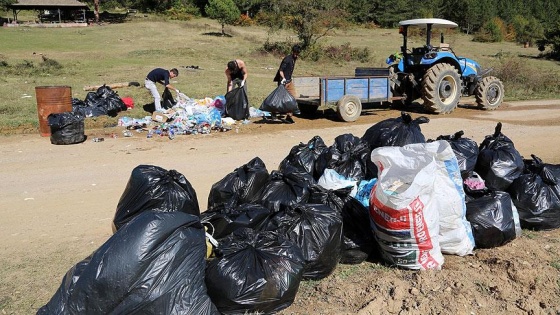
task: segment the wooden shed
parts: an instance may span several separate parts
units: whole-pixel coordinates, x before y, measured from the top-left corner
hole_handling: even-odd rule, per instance
[[[25,10],[34,10],[38,13],[37,17],[40,23],[47,22],[55,23],[72,22],[86,22],[86,12],[90,8],[85,4],[75,0],[17,0],[17,2],[7,5],[8,9],[12,9],[14,22],[18,20],[17,16],[20,11]]]

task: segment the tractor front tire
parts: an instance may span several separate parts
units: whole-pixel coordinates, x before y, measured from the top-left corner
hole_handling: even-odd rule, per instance
[[[504,96],[504,87],[502,82],[498,78],[491,76],[483,78],[479,83],[475,91],[475,95],[477,106],[486,110],[494,110],[498,108],[501,104],[503,100]]]
[[[360,99],[353,95],[344,95],[338,102],[337,107],[337,111],[338,117],[342,120],[346,122],[352,122],[357,120],[361,114],[362,109],[362,105]]]
[[[441,114],[447,114],[452,112],[457,107],[461,94],[461,84],[460,77],[455,67],[446,63],[440,63],[429,68],[423,78],[422,87],[422,97],[425,109],[431,112]]]

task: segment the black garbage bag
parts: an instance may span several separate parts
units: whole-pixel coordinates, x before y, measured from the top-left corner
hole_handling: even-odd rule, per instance
[[[77,144],[85,141],[87,137],[84,134],[84,116],[73,112],[66,112],[62,113],[56,113],[50,114],[47,118],[51,133],[50,140],[52,144],[59,145]]]
[[[76,98],[72,98],[72,112],[78,115],[80,115],[84,117],[94,117],[93,108],[89,106],[83,101]]]
[[[350,195],[353,187],[349,187],[333,190],[324,188],[319,185],[310,186],[310,195],[308,203],[313,204],[323,204],[328,206],[335,211],[341,214],[343,219],[343,242],[341,248],[341,254],[340,263],[349,264],[357,264],[362,262],[368,257],[368,253],[361,250],[359,243],[361,243],[361,238],[356,237],[356,231],[352,231],[353,222],[346,223],[345,213],[346,205],[354,200]],[[360,220],[367,219],[365,222],[369,233],[373,235],[369,226],[369,215],[366,209],[364,207],[365,215],[367,216],[359,218]],[[346,214],[351,214],[352,209],[346,209],[351,212]],[[347,216],[346,217],[350,220],[355,219]]]
[[[381,259],[380,249],[377,245],[370,222],[370,217],[369,210],[358,200],[354,198],[349,198],[342,210],[343,230],[347,245],[345,251],[342,252],[341,263],[348,264],[355,264],[360,263],[369,257]]]
[[[174,99],[172,94],[168,87],[165,87],[165,88],[162,94],[162,100],[161,107],[164,109],[169,109],[176,105],[176,100]]]
[[[328,149],[323,140],[320,136],[315,136],[309,140],[307,144],[301,143],[299,145],[293,146],[288,155],[281,162],[279,166],[279,171],[284,171],[288,164],[297,168],[304,170],[316,179],[318,179],[322,174],[315,174],[315,165],[316,161],[321,154]]]
[[[524,160],[525,169],[524,173],[514,180],[508,189],[514,204],[517,208],[519,214],[521,226],[523,228],[535,230],[548,230],[555,229],[560,227],[560,165],[549,164],[545,163],[539,158],[532,154],[532,160]]]
[[[284,85],[280,85],[270,93],[265,99],[261,105],[259,109],[263,111],[274,113],[290,113],[299,114],[300,112],[296,99],[288,92]]]
[[[334,271],[340,259],[342,242],[343,237],[342,232],[342,219],[340,213],[332,210],[329,206],[321,204],[301,204],[285,207],[280,211],[272,215],[261,230],[275,231],[297,244],[302,251],[305,261],[303,278],[306,279],[318,280],[326,277]]]
[[[226,102],[225,115],[234,119],[235,120],[243,120],[248,118],[250,114],[248,98],[244,87],[237,87],[226,93],[225,98]]]
[[[108,115],[108,110],[106,106],[106,102],[104,98],[100,97],[97,93],[98,92],[88,92],[84,101],[87,107],[88,108],[89,108],[88,112],[91,112],[91,116],[94,117],[102,116],[104,115]]]
[[[206,271],[206,283],[210,297],[218,309],[223,314],[273,314],[290,306],[294,300],[302,278],[304,261],[302,252],[298,246],[281,235],[270,231],[256,232],[251,229],[240,229],[221,241],[216,251],[217,257],[209,262]]]
[[[271,172],[270,179],[263,189],[259,199],[262,205],[274,212],[279,211],[282,207],[295,204],[306,203],[309,197],[309,187],[317,182],[307,172],[291,166],[287,166],[283,172],[275,170]]]
[[[100,98],[104,100],[104,104],[103,105],[106,109],[108,115],[112,117],[116,117],[119,112],[128,110],[127,109],[126,105],[118,95],[117,92],[113,91],[110,87],[104,85],[97,89],[97,94]]]
[[[180,173],[175,170],[166,170],[160,167],[151,165],[139,165],[132,170],[131,175],[123,193],[120,198],[113,221],[114,229],[119,229],[135,216],[144,211],[153,210],[161,212],[173,212],[177,211],[200,216],[200,211],[196,192],[188,180]]]
[[[425,143],[426,141],[425,137],[421,131],[420,124],[427,123],[429,122],[429,117],[421,116],[414,119],[407,113],[403,111],[400,117],[396,118],[390,118],[377,123],[367,129],[361,139],[369,145],[369,157],[374,149],[385,146],[402,146],[415,143]],[[366,179],[377,178],[377,168],[373,162],[368,158],[366,162]]]
[[[511,197],[507,192],[486,190],[482,195],[470,199],[466,204],[466,218],[471,224],[476,248],[490,248],[502,246],[508,243],[516,238],[516,233],[514,216]]]
[[[336,137],[333,145],[332,145],[319,156],[316,162],[316,169],[315,174],[321,176],[327,168],[335,170],[339,174],[346,178],[352,179],[357,181],[365,179],[366,175],[366,163],[371,152],[367,143],[359,138],[351,134],[343,134]]]
[[[113,91],[109,86],[103,85],[94,92],[90,92],[87,94],[84,102],[86,106],[91,108],[91,112],[93,117],[95,117],[103,115],[107,115],[112,117],[116,117],[119,112],[128,110],[125,104],[115,91]]]
[[[208,198],[208,210],[226,207],[230,208],[235,207],[239,204],[250,203],[257,203],[261,191],[269,179],[269,173],[264,163],[258,156],[247,163],[237,168],[219,181],[213,184],[210,190]]]
[[[206,226],[210,225],[208,232],[216,239],[220,239],[225,237],[237,230],[243,228],[251,228],[257,230],[268,217],[271,213],[270,209],[258,204],[247,204],[249,203],[239,205],[234,208],[226,207],[224,206],[205,211],[201,215],[201,221]]]
[[[502,125],[500,122],[496,126],[494,135],[487,135],[479,147],[479,153],[476,165],[475,170],[485,181],[486,187],[492,190],[506,191],[513,181],[522,174],[524,167],[523,158],[515,148],[514,143],[507,137],[501,133]]]
[[[310,195],[307,203],[318,204],[324,204],[328,206],[335,211],[341,213],[345,205],[351,198],[350,194],[353,188],[354,187],[347,187],[334,190],[332,189],[327,189],[317,184],[309,187]]]
[[[450,145],[457,158],[458,163],[462,178],[465,179],[472,175],[476,165],[477,159],[479,152],[479,148],[477,143],[473,140],[469,138],[463,138],[464,133],[462,130],[457,132],[453,135],[441,135],[435,140],[446,140]]]
[[[207,293],[205,282],[206,246],[205,233],[198,217],[181,212],[163,213],[149,211],[140,214],[119,230],[89,257],[72,267],[64,277],[59,288],[50,301],[36,313],[41,315],[54,314],[219,314]]]

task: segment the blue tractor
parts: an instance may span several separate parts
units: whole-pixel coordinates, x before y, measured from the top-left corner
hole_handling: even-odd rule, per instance
[[[432,30],[458,27],[456,23],[443,19],[429,18],[400,21],[399,33],[403,35],[403,45],[400,53],[393,54],[388,58],[387,63],[391,64],[391,88],[394,97],[401,97],[405,104],[409,104],[418,99],[422,98],[424,108],[430,112],[441,114],[451,113],[457,106],[461,96],[475,96],[477,106],[487,110],[494,110],[501,105],[504,95],[504,85],[497,77],[487,75],[492,69],[483,70],[478,63],[470,59],[457,56],[444,40],[443,31],[440,36],[440,42],[438,46],[431,46]],[[426,36],[426,43],[423,47],[407,48],[407,36],[409,27],[425,28]]]

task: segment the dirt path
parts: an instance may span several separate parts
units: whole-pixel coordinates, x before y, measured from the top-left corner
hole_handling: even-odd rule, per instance
[[[259,124],[257,120],[250,124],[241,126],[239,133],[231,132],[191,136],[179,136],[174,140],[163,138],[146,139],[145,134],[135,134],[130,138],[119,137],[114,139],[107,136],[114,131],[119,135],[122,129],[85,131],[90,140],[78,145],[62,146],[51,145],[49,139],[34,135],[20,135],[1,138],[0,166],[3,179],[0,183],[0,246],[2,254],[0,260],[0,310],[4,314],[22,314],[32,312],[49,300],[67,269],[96,249],[111,235],[111,224],[115,209],[133,168],[141,164],[150,164],[176,170],[185,175],[197,192],[201,210],[206,209],[208,192],[213,184],[238,167],[257,156],[264,161],[269,171],[274,170],[292,147],[317,135],[321,136],[327,145],[331,145],[336,136],[346,133],[362,136],[366,129],[376,122],[399,115],[399,111],[379,107],[369,112],[354,123],[343,123],[331,120],[328,112],[313,119],[295,118],[296,123],[291,125]],[[507,103],[493,112],[481,111],[464,106],[450,115],[437,116],[412,112],[413,118],[425,115],[431,119],[430,123],[421,125],[424,135],[429,138],[464,130],[466,136],[480,143],[486,135],[492,134],[497,122],[503,122],[502,132],[514,141],[516,148],[525,158],[534,153],[548,163],[560,163],[560,100]],[[296,313],[314,313],[313,308],[306,308],[303,297],[287,310]],[[344,303],[336,308],[328,308],[323,314],[336,314],[345,309]],[[557,242],[552,246],[558,251],[560,236],[558,232],[546,234]],[[376,306],[372,299],[366,309],[366,313],[375,314]],[[105,136],[105,142],[91,142],[92,137]],[[329,288],[319,287],[317,295],[328,292]],[[433,284],[442,281],[438,275],[432,275]],[[351,298],[363,298],[364,292],[356,292]],[[529,257],[525,259],[531,263],[539,257]],[[560,295],[560,289],[556,283],[556,297]],[[398,292],[406,298],[411,292]],[[362,308],[348,306],[348,311]]]

